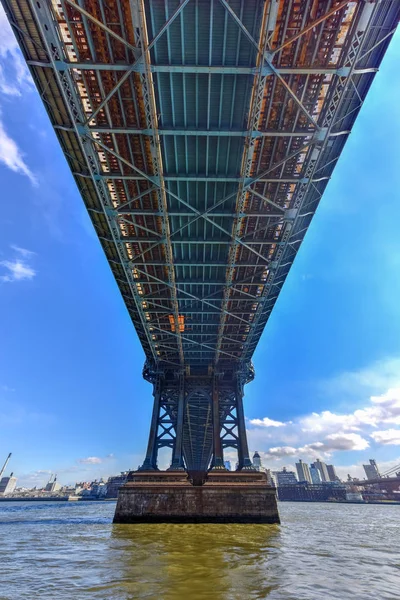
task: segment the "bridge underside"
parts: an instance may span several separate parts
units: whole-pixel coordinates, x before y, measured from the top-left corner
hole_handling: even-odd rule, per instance
[[[223,453],[228,447],[238,454],[238,469],[250,469],[243,409],[243,386],[255,376],[250,361],[399,19],[400,5],[396,0],[346,2],[339,0],[45,0],[2,0],[114,275],[147,358],[143,376],[154,385],[154,408],[144,470],[157,471],[159,450],[166,447],[172,451],[172,469],[187,469],[198,482],[208,469],[223,470]]]

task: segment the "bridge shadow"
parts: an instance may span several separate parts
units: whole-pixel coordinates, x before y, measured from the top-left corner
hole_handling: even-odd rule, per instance
[[[275,564],[280,552],[280,528],[276,525],[207,525],[148,524],[142,525],[113,525],[111,541],[113,560],[118,559],[118,568],[121,578],[120,584],[129,599],[186,600],[204,600],[209,598],[215,600],[244,600],[268,597],[277,586]]]

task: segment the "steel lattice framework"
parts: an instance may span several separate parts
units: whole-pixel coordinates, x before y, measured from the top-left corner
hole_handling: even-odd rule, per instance
[[[199,470],[222,464],[223,446],[238,449],[240,467],[249,465],[242,401],[244,383],[252,378],[251,358],[398,22],[400,9],[398,1],[275,0],[2,0],[128,309],[147,358],[143,376],[154,383],[155,406],[145,467],[156,468],[158,447],[167,446],[173,449],[173,466]]]

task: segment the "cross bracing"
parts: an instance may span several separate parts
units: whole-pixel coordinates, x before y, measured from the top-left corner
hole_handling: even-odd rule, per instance
[[[330,0],[135,0],[107,3],[102,0],[3,0],[8,14],[142,344],[147,358],[159,366],[210,367],[247,364],[255,349],[299,249],[399,19],[399,3],[394,0],[349,2]]]

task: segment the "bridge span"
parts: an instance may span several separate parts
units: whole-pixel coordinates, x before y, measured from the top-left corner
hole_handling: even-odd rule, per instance
[[[2,0],[13,28],[125,302],[146,357],[143,375],[154,387],[154,407],[144,470],[156,470],[158,450],[164,446],[172,449],[172,468],[204,473],[210,468],[224,470],[223,451],[228,447],[237,450],[239,470],[252,468],[247,445],[243,407],[244,385],[253,379],[252,357],[398,22],[400,9],[397,0],[369,1],[303,0]]]

